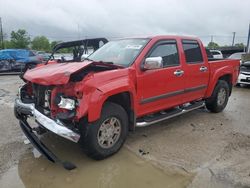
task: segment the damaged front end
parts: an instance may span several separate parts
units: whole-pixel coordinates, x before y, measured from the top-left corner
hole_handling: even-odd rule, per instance
[[[20,125],[22,129],[26,136],[38,151],[44,155],[48,159],[53,162],[61,163],[66,169],[70,170],[75,168],[75,165],[68,162],[63,162],[54,155],[42,142],[37,135],[37,129],[42,130],[49,131],[60,136],[76,143],[80,140],[80,134],[77,129],[68,125],[66,126],[63,121],[56,116],[51,116],[51,103],[50,99],[51,95],[51,87],[44,86],[40,86],[36,84],[31,85],[29,82],[19,89],[19,97],[15,101],[14,109],[15,115],[19,120]],[[30,117],[34,118],[38,125],[38,127],[33,128],[27,121]]]
[[[77,63],[49,65],[42,67],[38,67],[28,71],[25,73],[24,77],[26,84],[20,87],[18,97],[15,101],[14,109],[15,115],[19,120],[21,128],[27,137],[38,150],[52,162],[61,162],[65,168],[70,169],[76,167],[72,164],[67,162],[66,165],[57,158],[42,142],[36,134],[36,133],[41,132],[48,131],[78,144],[81,136],[80,126],[81,119],[87,115],[88,105],[87,101],[95,88],[94,88],[85,83],[93,77],[94,73],[117,69],[117,66],[107,65],[100,63],[86,62],[84,63]],[[38,127],[32,128],[27,121],[31,116],[37,123]]]

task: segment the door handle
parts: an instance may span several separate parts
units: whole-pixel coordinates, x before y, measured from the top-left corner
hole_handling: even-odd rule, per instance
[[[184,71],[182,70],[176,70],[174,73],[174,75],[179,77],[183,75],[184,73]]]
[[[207,67],[203,66],[201,66],[200,69],[201,72],[206,72],[207,71]]]

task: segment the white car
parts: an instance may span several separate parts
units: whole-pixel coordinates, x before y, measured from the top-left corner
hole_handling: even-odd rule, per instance
[[[242,63],[241,58],[242,60],[242,55],[247,53],[243,52],[236,52],[238,53],[234,53],[229,56],[228,59],[236,59],[240,60],[240,65]]]
[[[221,51],[219,50],[210,50],[211,54],[212,52],[213,58],[218,59],[223,59],[223,55]]]
[[[245,61],[247,62],[242,63],[240,67],[240,73],[238,79],[237,84],[245,84],[250,85],[250,61]]]

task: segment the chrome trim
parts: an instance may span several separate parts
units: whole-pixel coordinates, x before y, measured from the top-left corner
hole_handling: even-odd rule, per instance
[[[174,74],[175,76],[179,77],[183,75],[184,73],[184,71],[183,70],[179,70],[179,69],[175,71]]]
[[[155,120],[156,121],[146,122],[138,122],[136,123],[136,127],[143,127],[151,125],[165,120],[181,115],[194,110],[197,109],[201,108],[205,106],[205,103],[202,103],[202,104],[193,108],[187,109],[183,109],[181,112],[167,116],[163,118]]]
[[[59,120],[55,121],[42,114],[42,113],[35,109],[35,105],[33,103],[27,104],[23,103],[20,99],[16,99],[15,102],[15,107],[17,111],[22,113],[22,109],[25,112],[29,112],[31,113],[26,115],[29,115],[34,116],[36,121],[44,127],[50,131],[60,136],[77,143],[78,142],[80,138],[80,134],[76,133],[63,125]]]
[[[201,72],[205,72],[209,69],[207,67],[203,66],[201,66],[200,69]]]

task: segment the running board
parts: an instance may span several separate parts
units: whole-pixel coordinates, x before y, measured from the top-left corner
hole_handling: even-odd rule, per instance
[[[139,118],[136,123],[136,127],[142,127],[149,126],[149,125],[157,123],[168,119],[181,115],[194,110],[197,109],[204,107],[205,105],[204,101],[200,101],[193,104],[191,104],[184,106],[175,108],[170,110],[164,111],[163,111],[159,114],[150,116],[142,117],[144,118]]]

